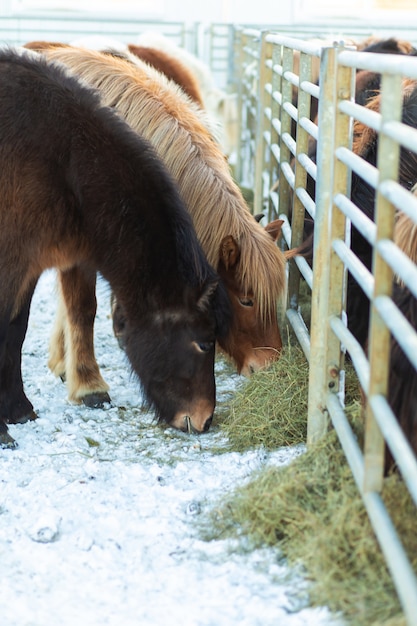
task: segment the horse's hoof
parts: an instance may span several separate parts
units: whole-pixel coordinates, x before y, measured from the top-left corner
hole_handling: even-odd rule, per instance
[[[0,448],[3,449],[15,449],[18,447],[18,443],[6,432],[7,433],[0,433]]]
[[[28,422],[29,421],[33,421],[37,419],[38,419],[38,415],[34,412],[36,411],[31,410],[30,412],[22,416],[21,416],[15,418],[11,418],[6,421],[11,424],[23,424]]]
[[[98,392],[92,393],[87,395],[82,398],[82,403],[86,406],[90,408],[104,408],[104,404],[108,404],[112,402],[109,395],[107,392]]]

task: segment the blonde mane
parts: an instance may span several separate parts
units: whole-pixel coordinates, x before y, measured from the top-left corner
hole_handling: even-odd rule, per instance
[[[113,57],[96,51],[72,48],[58,48],[42,51],[50,60],[63,63],[69,70],[92,86],[99,90],[103,104],[114,107],[136,132],[150,141],[176,181],[193,220],[196,232],[208,260],[214,267],[218,267],[221,241],[231,234],[240,246],[241,254],[237,269],[237,277],[245,294],[252,292],[259,307],[259,312],[265,323],[276,316],[277,302],[284,292],[285,280],[285,261],[284,256],[268,233],[253,218],[238,187],[231,176],[228,164],[220,148],[207,127],[205,115],[168,80],[161,80],[159,73],[142,63]]]

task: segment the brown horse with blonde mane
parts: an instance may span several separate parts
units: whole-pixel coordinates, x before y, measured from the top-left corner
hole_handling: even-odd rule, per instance
[[[106,54],[85,49],[56,47],[42,50],[49,60],[62,63],[91,86],[99,89],[103,103],[116,109],[135,131],[149,140],[177,183],[182,197],[192,217],[197,235],[209,262],[218,272],[228,289],[234,312],[234,320],[229,335],[218,344],[233,359],[239,372],[247,375],[266,366],[279,357],[282,345],[277,319],[277,305],[285,290],[285,258],[270,235],[252,216],[237,185],[233,180],[227,163],[219,147],[207,127],[205,114],[159,73],[137,59],[126,60]],[[59,376],[65,375],[65,343],[71,346],[72,338],[64,339],[66,323],[59,315],[51,343],[50,368]],[[88,368],[95,373],[95,384],[89,389],[83,388],[78,399],[85,401],[91,393],[96,398],[109,389],[99,374],[92,350],[88,356],[84,353],[80,367],[88,359]],[[80,338],[83,333],[83,324],[79,325]]]

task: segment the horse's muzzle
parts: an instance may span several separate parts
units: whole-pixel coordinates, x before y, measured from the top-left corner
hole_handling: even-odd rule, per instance
[[[184,432],[195,434],[200,434],[208,431],[209,430],[213,420],[213,414],[209,415],[209,417],[191,417],[188,415],[181,414],[177,414],[171,424],[174,427]]]

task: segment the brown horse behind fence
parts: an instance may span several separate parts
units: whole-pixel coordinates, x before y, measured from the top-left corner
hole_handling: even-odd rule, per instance
[[[113,45],[110,40],[107,49],[103,47],[103,51],[107,51],[115,56],[119,56],[128,58],[128,52],[157,70],[178,85],[194,102],[203,107],[203,100],[197,79],[186,65],[165,51],[156,48],[131,44],[124,45],[118,42],[117,50]],[[41,51],[52,47],[61,48],[66,48],[69,44],[49,41],[35,40],[25,44],[24,47],[37,51]],[[105,46],[106,37],[99,41]]]
[[[417,402],[417,373],[393,336],[391,340],[389,384],[387,398],[412,448],[417,456],[417,423],[415,417]],[[370,306],[369,299],[353,276],[349,272],[347,288],[347,307],[348,327],[365,351],[367,350]],[[378,144],[378,132],[358,121],[354,125],[353,151],[373,166],[377,166]],[[395,229],[395,241],[398,247],[408,255],[413,262],[417,263],[417,227],[413,221],[404,214],[398,213]],[[375,200],[375,189],[358,174],[352,172],[351,199],[369,219],[374,220]],[[404,286],[394,283],[392,300],[413,328],[417,330],[417,301],[411,290]],[[407,148],[401,147],[398,180],[403,187],[416,193],[417,171],[417,154]],[[417,81],[409,79],[403,81],[403,99],[402,122],[413,128],[417,128]],[[352,225],[351,234],[351,249],[366,268],[371,272],[373,247],[358,229]],[[372,73],[362,82],[363,76],[360,71],[356,77],[360,79],[359,86],[366,89],[365,103],[368,109],[376,112],[380,110],[379,76]],[[288,257],[300,254],[312,260],[313,244],[313,235],[302,246],[289,252]],[[388,448],[386,460],[386,472],[393,464],[393,458]],[[368,87],[377,84],[376,96]],[[363,98],[361,90],[358,97]]]
[[[229,292],[234,312],[234,319],[230,333],[219,342],[220,347],[231,356],[240,372],[249,374],[278,358],[281,348],[281,339],[277,321],[277,305],[285,286],[285,259],[274,240],[251,215],[239,189],[233,180],[227,162],[206,126],[204,113],[165,81],[161,81],[159,73],[139,61],[135,63],[98,52],[67,47],[42,51],[51,60],[61,62],[92,86],[99,88],[103,103],[115,108],[134,130],[150,141],[169,169],[191,214],[197,234],[209,262],[217,269]],[[65,361],[64,320],[58,320],[52,343],[51,369],[58,375],[63,375],[62,366]],[[103,388],[90,388],[89,394],[107,390],[107,386],[103,381]],[[87,394],[85,388],[78,398],[82,401]]]

